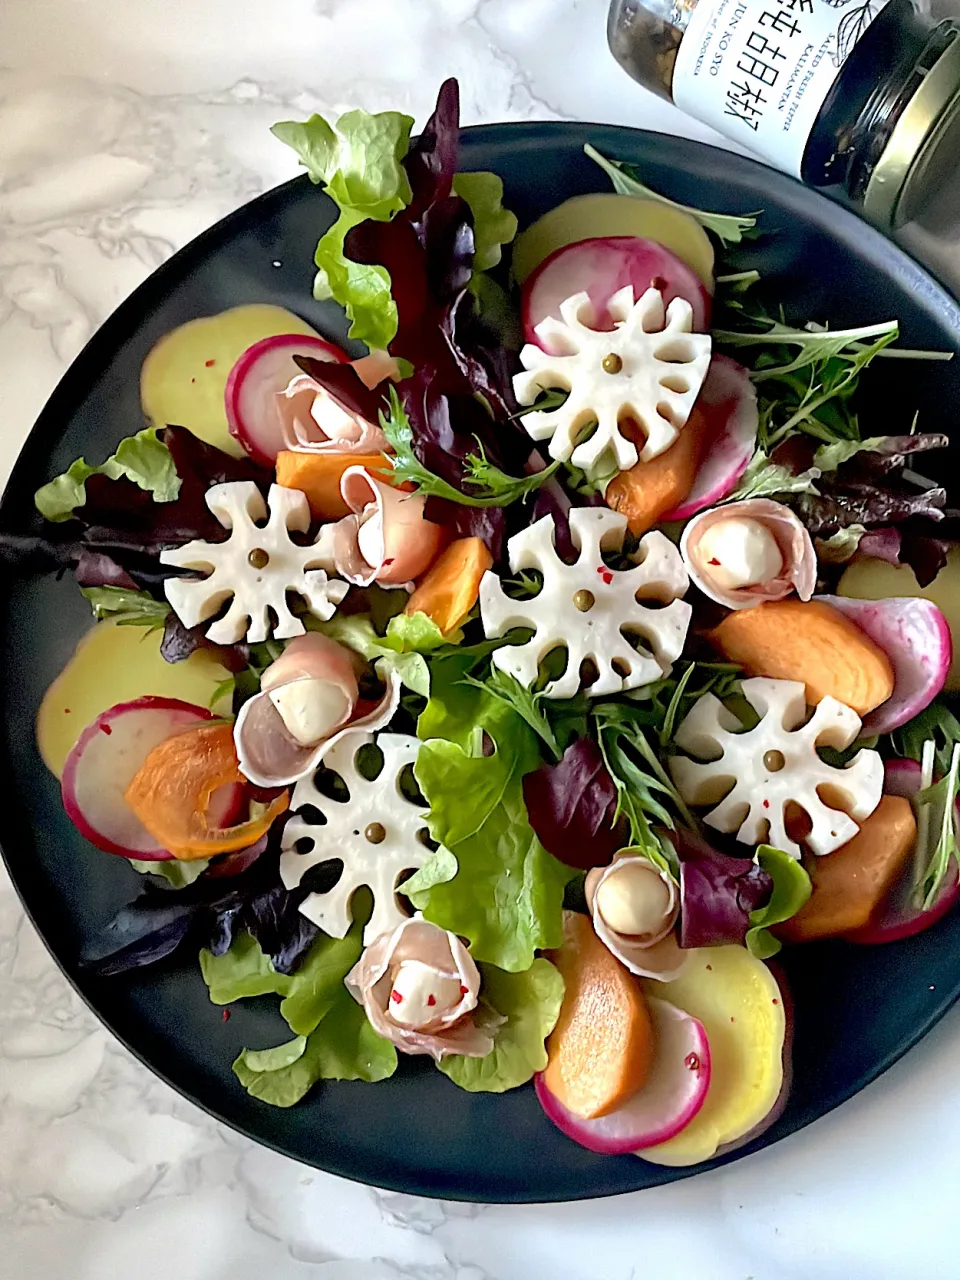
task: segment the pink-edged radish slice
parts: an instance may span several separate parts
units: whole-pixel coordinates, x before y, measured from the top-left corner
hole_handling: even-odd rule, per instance
[[[342,349],[323,339],[298,333],[265,338],[246,349],[231,369],[224,392],[224,404],[230,434],[239,442],[255,463],[272,468],[276,462],[277,453],[285,447],[275,398],[299,371],[293,360],[295,354],[330,362],[345,363],[349,358]]]
[[[868,734],[886,734],[907,723],[925,709],[944,686],[952,661],[952,643],[950,630],[944,615],[932,601],[917,597],[893,597],[874,601],[827,595],[814,597],[831,606],[847,617],[885,652],[893,668],[894,690],[887,700],[863,718],[863,733]]]
[[[942,919],[955,905],[960,897],[960,877],[954,864],[933,904],[924,911],[913,902],[913,889],[919,870],[914,859],[888,897],[875,918],[862,928],[845,935],[846,940],[865,945],[878,945],[901,940],[922,932]],[[920,789],[921,767],[916,761],[905,759],[892,759],[885,762],[884,792],[912,799]]]
[[[702,1106],[709,1087],[711,1072],[710,1048],[704,1028],[699,1021],[664,1000],[647,998],[655,1036],[656,1052],[650,1075],[645,1085],[623,1106],[609,1115],[587,1121],[569,1111],[548,1088],[542,1073],[534,1078],[537,1096],[547,1116],[564,1134],[589,1150],[603,1154],[629,1154],[666,1141],[681,1131],[696,1115]]]
[[[174,699],[150,696],[116,705],[101,714],[82,733],[67,758],[61,781],[63,803],[68,816],[84,837],[101,850],[124,857],[147,861],[167,861],[173,856],[158,846],[127,805],[123,794],[151,750],[171,736],[213,716],[207,709]],[[223,797],[223,814],[229,817],[235,798]]]
[[[661,517],[662,523],[685,520],[729,496],[737,486],[756,450],[759,421],[756,392],[746,369],[726,355],[714,354],[693,413],[703,416],[706,443],[693,486],[685,499]]]
[[[622,288],[632,285],[635,300],[654,284],[661,289],[666,304],[678,297],[686,299],[693,309],[693,329],[705,333],[709,325],[711,299],[707,289],[689,266],[655,241],[634,237],[609,237],[582,241],[559,249],[544,261],[524,284],[521,300],[521,313],[525,340],[536,345],[541,343],[535,332],[537,324],[549,316],[560,318],[560,303],[578,293],[587,292],[594,309],[593,327],[610,331],[615,326],[606,308],[610,299]]]

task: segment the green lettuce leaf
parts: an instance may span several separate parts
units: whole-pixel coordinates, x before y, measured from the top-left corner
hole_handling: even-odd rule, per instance
[[[830,444],[822,444],[816,451],[813,458],[813,465],[822,472],[831,472],[862,451],[873,451],[884,442],[882,437],[874,437],[862,440],[840,440]]]
[[[310,624],[311,628],[347,646],[375,665],[381,678],[390,670],[395,671],[404,685],[425,698],[430,697],[430,672],[424,657],[441,646],[456,643],[463,635],[458,630],[445,637],[435,622],[422,612],[412,615],[398,614],[388,621],[385,635],[378,634],[369,615],[336,616],[328,622]]]
[[[138,873],[158,876],[167,882],[172,889],[181,889],[187,887],[200,877],[209,865],[211,859],[194,859],[189,861],[171,860],[159,861],[130,859],[129,863]]]
[[[233,1065],[233,1072],[250,1095],[270,1105],[286,1108],[298,1103],[317,1082],[324,1079],[378,1081],[388,1077],[396,1071],[397,1057],[395,1046],[374,1032],[361,1007],[344,991],[344,995],[327,1015],[316,1031],[270,1050],[255,1051],[243,1050]]]
[[[411,190],[402,162],[408,150],[413,119],[399,112],[368,113],[362,110],[353,110],[340,116],[334,128],[317,113],[305,122],[281,122],[273,126],[271,133],[297,153],[312,182],[324,185],[328,193],[341,209],[354,209],[365,217],[385,222],[411,201]]]
[[[773,888],[770,899],[765,906],[750,913],[750,925],[745,938],[747,949],[761,960],[769,958],[781,951],[781,943],[770,931],[771,927],[789,920],[802,908],[811,896],[812,888],[808,874],[800,863],[785,852],[769,845],[760,845],[757,851],[757,862],[773,878]]]
[[[426,900],[424,896],[428,891],[437,885],[447,883],[457,875],[459,865],[454,855],[441,846],[433,853],[419,870],[402,883],[400,889],[419,911]]]
[[[456,174],[453,180],[453,191],[468,203],[473,214],[475,245],[474,272],[484,272],[500,263],[502,256],[502,246],[513,241],[518,230],[518,221],[515,215],[503,207],[503,182],[497,175],[489,172],[465,172]]]
[[[295,981],[295,977],[278,973],[255,939],[245,932],[236,937],[228,950],[222,956],[214,956],[207,948],[200,951],[200,967],[212,1004],[226,1005],[238,1000],[268,994],[287,995]]]
[[[300,967],[290,980],[280,1007],[280,1012],[296,1035],[310,1035],[345,995],[344,979],[359,959],[363,948],[362,941],[363,926],[355,921],[345,938],[339,939],[323,935],[318,938]]]
[[[949,771],[952,761],[954,744],[960,743],[960,723],[946,705],[936,699],[905,725],[891,733],[890,740],[895,755],[922,762],[924,744],[929,739],[935,743],[935,762],[937,775],[944,775]]]
[[[39,512],[50,521],[60,522],[70,519],[78,507],[82,507],[86,501],[85,481],[91,476],[100,474],[112,479],[126,477],[142,489],[151,493],[157,502],[174,501],[179,494],[181,482],[168,449],[159,438],[157,429],[148,428],[122,441],[114,454],[98,466],[89,465],[84,458],[77,459],[66,471],[36,491],[34,502]]]
[[[398,310],[393,297],[389,273],[381,266],[353,262],[344,255],[344,241],[349,231],[366,218],[352,210],[344,210],[332,228],[321,237],[316,248],[314,260],[317,268],[313,289],[314,297],[319,301],[332,300],[343,306],[351,325],[349,337],[365,342],[372,349],[386,349],[396,335],[398,324]]]
[[[432,837],[455,857],[459,868],[455,877],[416,894],[426,919],[469,939],[474,957],[515,973],[531,967],[536,950],[559,945],[562,934],[562,902],[565,885],[574,873],[545,851],[530,825],[522,793],[522,776],[540,764],[536,735],[508,705],[479,688],[453,684],[440,697],[435,693],[418,723],[418,734],[433,733],[422,745],[415,766],[416,779],[430,807],[428,823]],[[484,732],[493,740],[494,754],[482,754]]]
[[[483,1059],[453,1056],[442,1059],[438,1067],[459,1087],[472,1092],[502,1092],[521,1086],[547,1066],[547,1055],[544,1042],[556,1024],[564,994],[564,984],[559,971],[545,959],[537,958],[525,972],[508,973],[488,965],[481,965],[483,1001],[508,1020],[496,1030],[493,1050]]]
[[[389,221],[412,198],[409,183],[402,162],[408,150],[412,118],[397,112],[369,113],[357,109],[341,116],[334,127],[317,114],[303,123],[288,121],[273,126],[273,134],[296,151],[312,182],[323,185],[340,212],[336,223],[320,238],[314,258],[318,269],[313,291],[318,300],[332,299],[343,305],[351,322],[350,337],[364,341],[372,348],[386,349],[396,333],[398,317],[388,272],[383,267],[354,263],[343,254],[346,234],[363,220]]]

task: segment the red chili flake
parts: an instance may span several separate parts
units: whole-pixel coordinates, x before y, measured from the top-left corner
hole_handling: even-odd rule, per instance
[[[707,971],[712,971],[712,965],[708,964],[705,967]]]
[[[209,359],[205,361],[205,367],[209,368],[214,367],[216,363],[216,359]]]
[[[693,1071],[698,1071],[700,1067],[700,1060],[697,1054],[691,1052],[684,1060],[684,1065],[689,1069]]]
[[[381,568],[386,568],[392,565],[395,561],[395,557],[388,557],[383,560]]]
[[[112,734],[112,726],[106,723],[101,725],[102,732],[109,736]]]
[[[773,998],[772,1003],[775,1005],[779,1005],[780,1001],[776,998]]]
[[[764,799],[762,803],[764,808],[767,809],[770,807],[770,803],[768,799]]]
[[[431,993],[427,999],[427,1003],[428,1007],[432,1007],[436,1005],[436,999],[435,995]]]
[[[229,1021],[230,1017],[230,1009],[224,1008],[222,1012],[222,1022],[225,1023]]]
[[[609,585],[612,583],[614,574],[605,564],[598,567],[597,571],[605,585]]]
[[[64,709],[64,714],[71,714],[71,709],[67,708]]]
[[[400,993],[395,990],[393,990],[390,997],[391,1001],[398,1004],[403,1002],[403,997]]]
[[[469,993],[469,988],[464,985],[460,985],[460,994],[465,995]]]
[[[721,562],[716,558],[711,558],[708,562],[709,565],[714,566],[720,566]]]
[[[731,1016],[730,1019],[731,1023],[735,1023],[736,1020],[734,1016]]]
[[[196,378],[194,377],[191,378],[191,383],[194,384],[196,383]]]

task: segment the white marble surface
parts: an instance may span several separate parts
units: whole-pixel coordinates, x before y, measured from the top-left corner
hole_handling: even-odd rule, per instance
[[[0,1280],[265,1280],[531,1280],[630,1280],[641,1277],[716,1280],[940,1280],[960,1275],[953,1235],[958,1189],[960,1010],[950,1015],[908,1058],[839,1112],[765,1153],[692,1181],[611,1201],[552,1207],[466,1207],[380,1193],[311,1171],[253,1145],[212,1121],[149,1074],[100,1028],[57,973],[0,872]],[[630,84],[607,56],[603,31],[606,0],[107,0],[0,0],[0,469],[5,476],[22,439],[59,375],[108,312],[168,254],[236,205],[294,172],[294,161],[266,132],[275,118],[317,110],[404,107],[423,120],[439,81],[452,72],[462,79],[466,121],[576,117],[707,134]],[[942,270],[952,270],[951,251],[934,246]]]

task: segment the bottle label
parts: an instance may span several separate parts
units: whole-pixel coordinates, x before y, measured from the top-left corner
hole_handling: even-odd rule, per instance
[[[794,176],[800,176],[804,151],[818,114],[848,55],[889,0],[698,0],[678,50],[672,88],[676,105]]]

